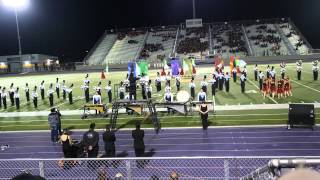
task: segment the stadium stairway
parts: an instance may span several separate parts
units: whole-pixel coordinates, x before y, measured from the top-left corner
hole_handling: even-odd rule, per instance
[[[117,38],[117,35],[115,34],[108,34],[106,31],[90,51],[87,57],[86,58],[86,62],[90,65],[98,65],[103,64],[105,58],[115,42]]]
[[[291,55],[297,55],[296,51],[295,51],[293,46],[292,45],[289,41],[289,40],[286,36],[284,32],[280,27],[279,24],[275,23],[277,24],[274,24],[274,25],[276,29],[279,33],[279,34],[283,40],[284,43],[288,50],[290,56]]]
[[[246,46],[248,50],[250,56],[255,56],[255,54],[253,50],[252,46],[248,38],[248,37],[247,33],[243,24],[241,25],[243,33],[245,38]]]

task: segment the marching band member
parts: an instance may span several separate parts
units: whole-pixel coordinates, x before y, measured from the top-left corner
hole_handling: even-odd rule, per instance
[[[297,67],[296,65],[297,77],[298,78],[296,79],[301,80],[302,68],[302,61],[300,60],[296,63]]]
[[[262,71],[259,71],[259,86],[260,92],[263,88],[263,83],[264,75]]]
[[[66,96],[67,92],[66,93],[67,87],[65,83],[65,80],[63,80],[62,87],[63,96],[63,100],[66,100]]]
[[[180,91],[180,87],[181,83],[181,81],[180,83],[181,79],[179,75],[177,75],[175,79],[176,79],[176,82],[177,92]]]
[[[169,83],[167,83],[165,89],[165,94],[167,92],[171,92],[171,88]]]
[[[265,98],[269,92],[268,89],[268,81],[269,80],[265,79],[264,78],[262,86],[262,91],[263,97],[265,100]]]
[[[284,81],[284,97],[292,96],[292,92],[291,89],[292,89],[290,81],[288,75]]]
[[[246,76],[244,75],[244,71],[240,77],[240,78],[241,92],[244,93],[245,93],[245,88]]]
[[[243,72],[245,77],[247,78],[247,71],[248,73],[246,66],[244,66],[244,68],[242,72]]]
[[[194,77],[192,77],[191,82],[189,83],[190,93],[193,101],[195,98],[195,90],[196,86],[194,82]]]
[[[230,76],[228,72],[227,71],[224,77],[224,81],[226,90],[226,92],[229,92],[230,86],[229,80],[230,82]]]
[[[218,87],[221,92],[223,89],[224,79],[224,75],[222,71],[221,70],[218,74]]]
[[[38,100],[37,101],[38,95],[37,90],[37,86],[35,86],[32,92],[32,101],[33,99],[34,108],[37,108]]]
[[[51,83],[49,87],[48,93],[49,99],[50,107],[53,107],[53,103],[54,99],[53,95],[54,91],[53,88],[53,84]]]
[[[282,98],[284,94],[284,83],[283,79],[279,79],[281,80],[278,80],[277,89],[277,94],[278,98]]]
[[[88,80],[89,74],[86,74],[85,79],[83,81],[83,85],[88,85],[90,82],[89,78]]]
[[[269,72],[271,79],[275,80],[276,76],[276,72],[274,66],[272,66],[271,69],[270,74]]]
[[[129,75],[127,72],[126,78],[123,82],[124,88],[125,86],[125,91],[128,92],[129,92],[129,82],[130,84],[129,79]]]
[[[108,100],[110,104],[112,101],[112,92],[111,81],[108,81],[108,84],[105,88],[107,92],[108,96]]]
[[[30,100],[30,91],[28,85],[28,84],[27,82],[25,87],[24,91],[25,89],[25,94],[27,102],[31,101]]]
[[[11,104],[11,106],[14,106],[14,93],[15,91],[13,85],[15,84],[11,83],[9,91],[9,96]]]
[[[68,89],[66,89],[66,91],[68,94],[69,103],[70,105],[73,104],[73,96],[72,91],[73,85],[72,83]]]
[[[232,74],[234,83],[236,82],[237,78],[237,70],[235,66],[232,70]]]
[[[206,101],[207,96],[206,95],[206,94],[203,90],[202,88],[198,94],[198,101],[203,102],[201,101]]]
[[[171,78],[170,72],[168,72],[166,78],[166,84],[170,84],[168,85],[171,86],[170,82]]]
[[[59,78],[56,78],[56,82],[55,86],[56,90],[57,98],[60,98],[60,87]]]
[[[125,97],[125,93],[126,89],[123,82],[121,80],[120,85],[120,86],[118,90],[119,92],[119,96],[122,101]]]
[[[88,84],[84,84],[82,87],[82,88],[84,91],[85,99],[86,103],[89,103],[90,100],[89,95],[89,81]]]
[[[93,97],[93,103],[94,105],[98,104],[102,104],[101,95],[100,95],[96,92],[94,96]]]
[[[134,77],[134,75],[132,71],[129,76],[129,85],[130,83],[129,88],[129,95],[130,101],[131,101],[133,97],[135,101],[136,99],[136,80],[137,82],[138,78]]]
[[[142,72],[142,76],[139,81],[140,83],[141,88],[142,96],[143,99],[147,99],[146,94],[145,85],[146,87],[147,80],[144,74]]]
[[[39,87],[41,96],[41,99],[44,100],[45,96],[45,91],[44,80],[43,80],[40,85]]]
[[[270,78],[270,73],[271,69],[270,71],[270,65],[267,65],[266,73],[266,77],[269,78]]]
[[[16,108],[18,111],[20,108],[20,97],[19,92],[19,88],[18,86],[15,92],[14,91],[14,96]]]
[[[1,97],[4,109],[7,109],[7,103],[6,99],[7,95],[6,89],[7,88],[3,87],[1,95]]]
[[[169,102],[173,102],[173,96],[171,92],[169,91],[167,91],[164,96],[164,100],[168,103]],[[171,108],[167,107],[168,114],[170,114]]]
[[[101,80],[98,84],[98,85],[95,89],[97,93],[101,96]]]
[[[161,73],[157,72],[157,76],[155,80],[155,84],[157,89],[157,92],[160,92],[161,90],[161,79],[160,74]]]
[[[254,75],[255,81],[258,81],[258,75],[259,69],[257,64],[255,64],[254,71]]]
[[[281,69],[280,70],[281,74],[281,78],[284,79],[285,77],[286,65],[283,61],[280,65]]]
[[[150,79],[149,81],[145,88],[146,89],[147,99],[151,99],[152,95],[152,87],[151,82],[152,82]]]
[[[208,84],[206,80],[206,75],[204,75],[204,77],[202,81],[201,82],[201,87],[204,93],[205,92],[206,94],[207,90],[207,86]]]
[[[213,76],[211,80],[210,79],[211,87],[212,96],[215,96],[217,85],[217,79],[215,74],[213,74]]]
[[[314,81],[317,81],[318,80],[318,76],[319,70],[318,61],[314,61],[313,64],[312,69],[313,73],[313,77]]]
[[[272,79],[270,85],[270,89],[272,98],[274,98],[277,91],[276,86],[275,79]]]

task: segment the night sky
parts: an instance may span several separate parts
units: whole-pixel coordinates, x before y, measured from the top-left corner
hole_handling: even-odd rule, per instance
[[[68,61],[81,61],[86,54],[85,51],[90,50],[93,45],[106,29],[131,27],[154,26],[176,24],[183,22],[188,18],[192,17],[192,0],[30,0],[30,6],[24,9],[19,12],[19,16],[23,53],[41,53],[59,56]],[[212,22],[220,21],[253,19],[262,18],[291,17],[295,23],[309,41],[314,48],[320,48],[320,0],[197,0],[197,17],[202,18],[205,22],[214,21]],[[6,8],[0,3],[0,55],[18,54],[18,46],[16,34],[15,17],[13,11]]]

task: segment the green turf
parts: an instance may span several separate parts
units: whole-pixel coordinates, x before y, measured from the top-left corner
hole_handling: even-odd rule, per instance
[[[257,87],[259,83],[253,79],[253,66],[248,66],[249,79],[246,84],[246,91],[250,91],[250,93],[241,94],[239,80],[235,84],[231,79],[230,84],[230,92],[217,92],[215,99],[217,105],[257,104],[294,103],[299,103],[303,102],[308,103],[320,102],[320,81],[313,81],[311,69],[311,63],[303,63],[302,81],[297,81],[295,68],[295,64],[288,64],[286,73],[292,80],[293,96],[283,99],[274,98],[274,99],[269,98],[263,99]],[[8,88],[11,82],[20,87],[21,107],[20,111],[38,111],[49,110],[48,97],[43,101],[39,98],[39,105],[38,109],[34,109],[32,103],[26,103],[25,96],[23,91],[25,82],[28,82],[30,89],[35,85],[39,86],[41,81],[45,80],[46,91],[50,83],[55,83],[56,76],[61,80],[66,80],[68,86],[72,83],[74,83],[73,93],[75,100],[73,105],[69,105],[67,101],[60,100],[55,97],[55,105],[62,110],[71,110],[80,109],[84,105],[83,92],[80,88],[84,79],[85,73],[74,73],[72,74],[29,75],[10,77],[0,77],[0,86],[5,86]],[[211,125],[227,125],[282,124],[286,122],[287,116],[287,110],[256,110],[252,111],[218,111],[216,116],[210,117]],[[20,118],[0,118],[0,130],[17,130],[40,129],[47,129],[46,117],[22,117]],[[160,117],[162,122],[163,127],[200,126],[199,115],[192,117],[178,117],[166,116]],[[80,120],[80,116],[65,116],[63,121],[65,126],[73,126],[76,128],[86,128],[91,120]],[[196,90],[200,90],[200,83],[204,75],[208,76],[209,81],[213,70],[212,64],[207,67],[201,67],[197,69],[197,76],[195,81],[197,86]],[[108,80],[112,80],[112,84],[117,84],[125,78],[126,72],[112,72],[106,75],[107,79],[102,81],[103,88],[105,87]],[[119,124],[126,124],[126,127],[132,127],[133,123],[130,119],[145,119],[143,118],[120,115]],[[91,82],[91,93],[93,93],[93,86],[96,86],[100,80],[100,73],[89,73],[89,78]],[[162,93],[153,93],[153,99],[158,101],[162,99],[164,92],[164,83],[162,83]],[[191,78],[183,78],[181,86],[182,90],[189,90],[188,85]],[[109,119],[96,119],[99,128],[103,127],[105,123],[109,122]],[[16,108],[9,106],[7,110],[0,109],[0,113],[9,112],[16,112]],[[149,76],[154,81],[157,70],[151,70]],[[280,76],[280,68],[278,64],[273,66],[275,66],[278,79]],[[103,90],[102,94],[103,98],[103,102],[107,102],[106,92]],[[144,120],[144,127],[150,127],[151,123],[147,120]],[[175,80],[172,80],[172,92],[176,93],[176,88],[174,85]],[[261,70],[265,71],[266,65],[258,65]],[[208,92],[209,92],[208,99],[211,99],[211,88],[209,85]],[[226,116],[229,114],[239,114],[244,116]],[[138,92],[138,99],[141,99],[141,92]],[[6,102],[10,104],[8,97]],[[225,71],[229,71],[228,66]],[[157,88],[153,87],[154,92]],[[259,114],[257,115],[249,115],[251,114]],[[270,114],[268,115],[260,115],[262,114]]]

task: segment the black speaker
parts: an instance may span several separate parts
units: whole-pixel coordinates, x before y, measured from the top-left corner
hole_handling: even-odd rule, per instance
[[[309,127],[313,129],[313,128],[315,124],[315,118],[314,105],[312,104],[289,104],[288,123],[288,128],[291,127],[291,128],[295,126],[305,126]]]

